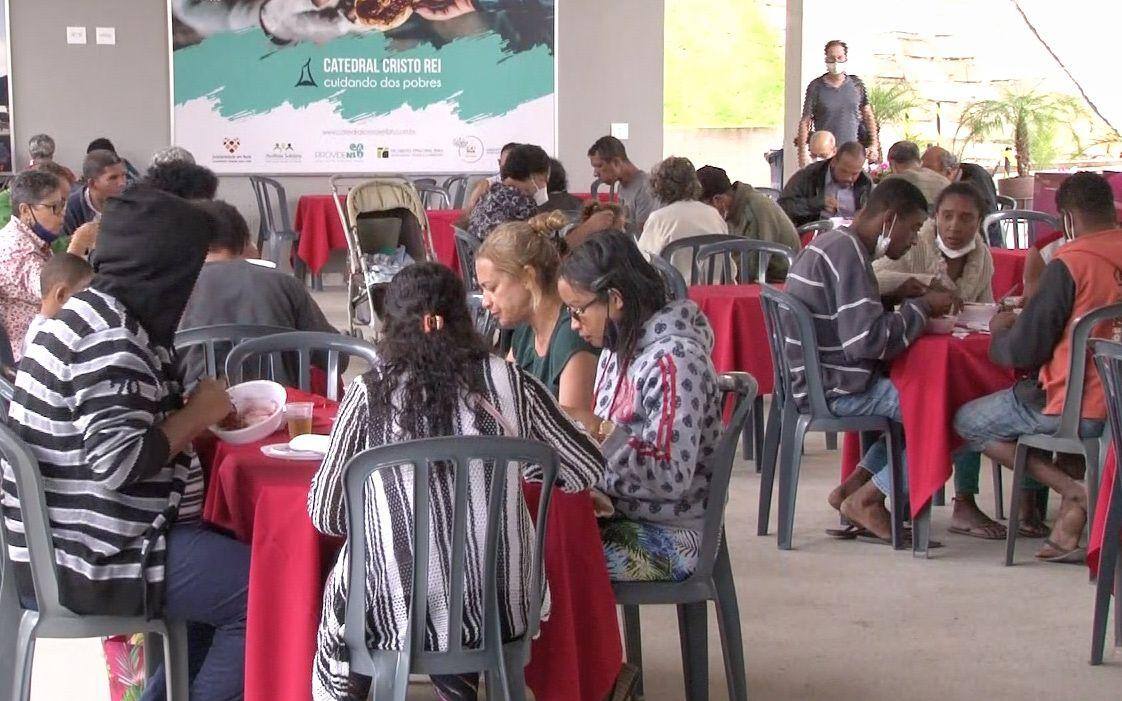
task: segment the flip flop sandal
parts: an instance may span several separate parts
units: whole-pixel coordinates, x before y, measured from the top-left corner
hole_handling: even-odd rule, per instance
[[[1045,523],[1041,522],[1039,523],[1020,523],[1018,530],[1018,536],[1031,539],[1042,538],[1048,535],[1049,529]]]
[[[861,535],[857,536],[858,540],[875,544],[887,545],[892,546],[892,539],[883,539],[869,532],[868,536]],[[903,544],[905,548],[911,548],[913,543],[911,529],[905,529],[903,535]],[[932,539],[929,539],[928,545],[928,549],[937,549],[943,547],[943,542]]]
[[[1051,548],[1059,554],[1051,557],[1042,557],[1037,553],[1036,558],[1044,562],[1067,564],[1085,564],[1086,560],[1086,549],[1081,547],[1077,547],[1070,550],[1064,550],[1058,546],[1049,538],[1045,538],[1044,541],[1045,546]]]
[[[951,533],[986,540],[1006,540],[1006,534],[998,535],[989,533],[986,526],[979,525],[967,528],[952,526],[948,528],[948,532]]]
[[[862,536],[873,536],[872,532],[859,525],[851,524],[843,528],[833,529],[825,529],[825,533],[830,537],[841,540],[852,540]]]

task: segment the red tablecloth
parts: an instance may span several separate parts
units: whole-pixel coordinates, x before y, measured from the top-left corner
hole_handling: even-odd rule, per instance
[[[306,508],[308,491],[317,463],[309,461],[287,461],[268,458],[259,452],[262,444],[287,440],[283,432],[259,443],[237,446],[220,443],[200,446],[200,453],[209,472],[204,518],[252,545],[246,649],[246,701],[297,701],[310,698],[311,674],[324,582],[343,542],[320,534],[312,526]],[[618,674],[622,653],[613,595],[603,557],[599,534],[588,493],[566,494],[557,489],[552,500],[546,546],[546,572],[552,599],[552,612],[532,646],[532,659],[526,670],[527,682],[539,701],[602,700]],[[328,433],[335,406],[320,397],[317,401],[315,432]],[[524,491],[531,513],[535,513],[541,486],[527,484]],[[290,389],[290,396],[307,396]]]
[[[706,315],[714,331],[715,339],[712,357],[717,372],[741,371],[750,373],[758,381],[760,394],[772,394],[774,387],[773,367],[760,297],[760,286],[756,284],[735,285],[691,286],[688,295]]]
[[[977,398],[1013,386],[1014,371],[994,365],[988,358],[990,335],[972,334],[963,339],[948,335],[926,335],[917,340],[910,349],[892,363],[889,377],[899,392],[905,433],[912,517],[918,516],[934,494],[953,475],[951,453],[963,443],[953,429],[953,416],[962,405]],[[859,454],[857,435],[847,433],[843,455],[843,478],[855,469]]]
[[[995,300],[999,299],[1003,296],[1009,294],[1014,287],[1022,285],[1028,250],[1020,250],[990,247],[994,265],[994,274],[992,280],[992,288]],[[1021,294],[1023,287],[1019,287],[1015,294]]]
[[[295,217],[294,228],[300,235],[297,254],[308,266],[312,273],[318,274],[326,263],[332,251],[347,247],[345,236],[331,195],[303,195],[298,200]],[[459,210],[427,210],[437,260],[458,270],[451,222],[460,216]]]
[[[1111,504],[1115,481],[1118,477],[1116,455],[1112,446],[1104,462],[1098,495],[1098,499],[1095,508],[1095,517],[1092,526],[1088,543],[1086,563],[1093,577],[1097,576],[1101,548],[1104,538],[1104,533],[1106,518]]]

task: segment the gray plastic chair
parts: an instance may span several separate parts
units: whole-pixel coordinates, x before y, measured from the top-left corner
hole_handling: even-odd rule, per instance
[[[380,701],[405,701],[410,673],[440,675],[485,672],[489,698],[526,699],[524,668],[530,657],[530,642],[539,630],[544,581],[543,554],[552,491],[558,468],[558,456],[552,448],[536,441],[502,437],[456,436],[405,442],[371,449],[354,457],[344,468],[345,502],[348,515],[347,553],[350,562],[344,636],[352,671],[373,678],[372,695]],[[369,649],[365,635],[367,615],[365,597],[354,592],[366,592],[366,542],[363,536],[366,526],[366,486],[374,472],[394,472],[413,465],[413,532],[411,544],[415,562],[426,563],[441,553],[430,553],[430,504],[432,497],[429,475],[433,469],[460,471],[476,460],[492,465],[483,572],[472,573],[473,579],[482,576],[487,599],[481,647],[464,649],[462,641],[465,583],[465,543],[468,527],[468,480],[454,479],[454,513],[451,534],[448,649],[442,652],[424,650],[428,613],[429,577],[411,577],[409,623],[402,651]],[[503,507],[508,498],[521,499],[521,495],[506,495],[506,471],[521,471],[522,462],[542,467],[542,490],[537,513],[535,539],[528,591],[532,592],[525,635],[513,641],[504,641],[497,587],[497,562]]]
[[[766,281],[768,269],[773,256],[781,256],[786,260],[789,268],[793,263],[795,252],[781,244],[737,237],[732,240],[721,241],[700,246],[696,251],[695,260],[697,267],[704,272],[704,284],[747,284]],[[714,259],[721,261],[722,265],[716,265]]]
[[[210,378],[216,378],[224,374],[226,356],[231,348],[244,340],[282,333],[292,332],[291,328],[257,325],[221,324],[182,330],[175,334],[174,345],[177,353],[182,354],[198,346],[202,346],[205,364],[205,375]]]
[[[1122,473],[1114,480],[1109,512],[1106,517],[1096,587],[1092,632],[1092,648],[1090,664],[1102,665],[1105,644],[1106,630],[1112,590],[1115,598],[1114,623],[1114,647],[1122,647],[1122,559],[1119,555],[1119,542],[1122,537]],[[1107,399],[1111,435],[1116,456],[1122,456],[1122,344],[1110,341],[1091,341],[1091,346]]]
[[[448,194],[451,199],[451,207],[454,209],[462,209],[468,191],[467,187],[468,179],[466,175],[449,176],[443,183],[443,188]]]
[[[273,178],[255,175],[248,178],[253,189],[259,213],[259,228],[257,246],[262,257],[280,266],[281,246],[282,242],[289,241],[293,249],[298,245],[299,235],[294,229],[291,223],[286,192],[282,184]],[[297,256],[293,256],[294,276],[303,280],[307,274],[306,264]],[[321,288],[320,276],[313,275],[312,280],[313,286],[318,285],[317,290]]]
[[[1007,222],[1012,236],[1013,249],[1026,249],[1032,246],[1036,238],[1037,226],[1042,223],[1053,230],[1061,228],[1057,218],[1049,214],[1030,210],[1022,210],[1012,209],[996,212],[988,215],[983,219],[982,230],[989,232],[990,246],[1005,247],[1003,231]],[[1021,236],[1024,232],[1024,245],[1022,245]]]
[[[19,600],[7,546],[8,534],[0,519],[0,632],[0,694],[10,694],[13,701],[28,701],[30,697],[34,652],[37,639],[75,639],[139,633],[157,634],[163,639],[168,701],[188,701],[187,632],[184,624],[142,617],[78,615],[60,604],[54,549],[38,463],[25,444],[6,426],[0,425],[0,453],[13,470],[29,558],[37,610],[23,609]]]
[[[662,278],[668,299],[672,301],[678,301],[688,299],[688,286],[680,271],[667,260],[659,256],[651,256],[649,259],[652,265],[659,273]]]
[[[1075,322],[1071,334],[1071,351],[1063,409],[1058,430],[1053,434],[1023,434],[1017,442],[1013,475],[1010,487],[1011,499],[1008,520],[1005,560],[1006,567],[1013,564],[1015,547],[1019,525],[1021,499],[1024,493],[1023,482],[1027,469],[1028,450],[1034,448],[1047,453],[1058,453],[1083,456],[1086,468],[1085,478],[1088,494],[1088,523],[1093,523],[1101,469],[1100,461],[1102,437],[1082,437],[1080,430],[1083,391],[1087,362],[1088,339],[1095,327],[1104,321],[1122,319],[1122,304],[1114,304],[1092,310]]]
[[[996,201],[999,211],[1008,211],[1016,209],[1016,200],[1011,197],[1000,195],[996,195]]]
[[[822,380],[820,358],[812,316],[805,306],[791,295],[765,284],[760,292],[776,378],[776,391],[773,397],[773,418],[769,423],[760,493],[758,535],[767,535],[774,479],[778,466],[779,480],[779,515],[778,548],[790,550],[792,542],[797,486],[805,436],[808,431],[854,431],[882,433],[888,439],[893,548],[904,548],[903,527],[907,497],[903,489],[903,462],[901,458],[903,427],[898,423],[883,416],[836,416],[829,409]],[[800,411],[793,397],[793,370],[786,349],[788,336],[802,347],[807,387],[807,409]],[[913,522],[915,554],[926,554],[929,534],[929,508]],[[771,459],[778,447],[778,461]],[[777,408],[779,413],[778,422],[774,415]]]
[[[675,264],[675,256],[680,253],[689,256],[690,275],[687,281],[689,285],[695,285],[702,284],[702,272],[699,265],[698,250],[703,246],[726,241],[743,240],[741,237],[724,234],[697,234],[678,239],[667,243],[658,254],[671,264]]]
[[[692,700],[708,699],[707,602],[715,603],[724,657],[729,698],[735,701],[746,701],[748,689],[738,603],[724,529],[724,515],[738,438],[754,405],[757,391],[757,381],[748,373],[726,373],[719,376],[719,386],[724,396],[736,396],[736,408],[720,440],[714,458],[697,568],[688,578],[680,582],[634,582],[612,581],[617,603],[623,610],[627,661],[640,669],[636,695],[642,696],[642,657],[639,606],[669,603],[677,606],[686,698]]]
[[[797,227],[797,233],[801,239],[807,233],[814,232],[814,236],[811,237],[811,241],[820,234],[833,230],[837,228],[833,222],[829,220],[817,220]]]
[[[454,240],[458,259],[460,275],[468,292],[476,292],[480,290],[475,267],[475,256],[482,242],[478,237],[458,227],[454,227]]]
[[[377,352],[374,346],[360,339],[339,334],[316,332],[290,331],[247,340],[233,347],[226,358],[226,376],[231,385],[241,383],[243,375],[243,367],[246,361],[256,357],[267,361],[270,372],[264,376],[271,377],[282,354],[296,353],[298,357],[298,389],[307,392],[311,392],[311,357],[314,352],[327,354],[327,399],[338,400],[340,379],[342,375],[341,356],[360,357],[373,366],[377,361]]]
[[[452,209],[452,199],[448,192],[443,188],[436,186],[435,181],[430,184],[421,184],[415,180],[414,187],[421,200],[423,207],[427,210],[443,210]]]

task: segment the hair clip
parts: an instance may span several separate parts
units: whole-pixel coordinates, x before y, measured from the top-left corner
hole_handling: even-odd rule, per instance
[[[422,325],[424,333],[428,334],[435,330],[438,331],[442,330],[444,326],[444,319],[441,315],[431,314],[425,314],[422,318]]]

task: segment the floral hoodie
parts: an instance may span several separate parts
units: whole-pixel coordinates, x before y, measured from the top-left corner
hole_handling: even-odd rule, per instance
[[[606,470],[600,485],[621,515],[632,519],[700,530],[712,473],[711,464],[722,429],[720,398],[715,370],[710,359],[714,336],[706,317],[692,301],[675,301],[666,306],[645,323],[632,360],[624,367],[625,376],[621,379],[620,359],[613,351],[601,354],[596,381],[596,415],[617,425],[616,431],[605,443]]]

